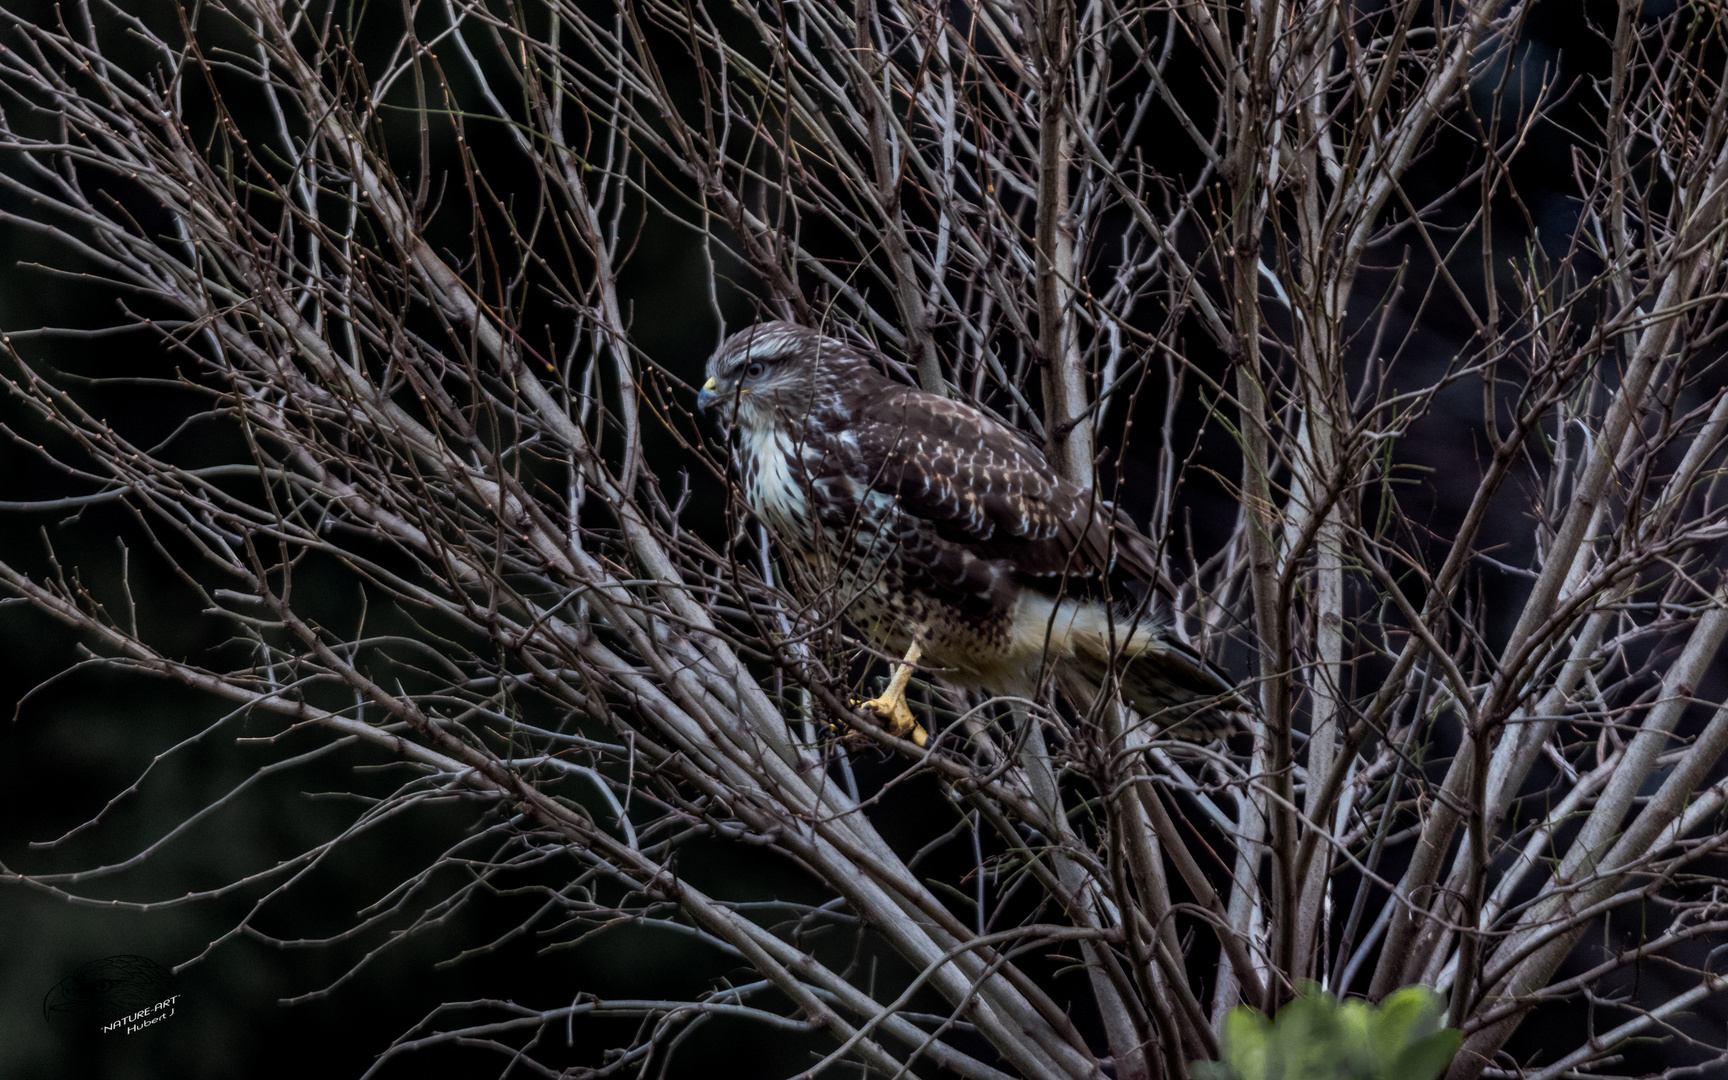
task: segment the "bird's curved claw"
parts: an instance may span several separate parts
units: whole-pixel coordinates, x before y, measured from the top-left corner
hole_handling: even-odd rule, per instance
[[[889,733],[900,738],[907,738],[921,748],[927,745],[928,734],[916,721],[902,694],[886,693],[880,697],[857,703],[860,709],[873,714],[881,719]]]

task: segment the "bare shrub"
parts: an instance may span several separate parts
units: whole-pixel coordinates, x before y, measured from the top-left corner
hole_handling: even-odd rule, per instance
[[[154,640],[124,584],[91,585],[65,564],[0,565],[5,591],[81,632],[93,665],[193,686],[261,730],[316,732],[323,742],[268,769],[368,747],[407,766],[409,779],[301,857],[211,892],[259,897],[237,935],[328,852],[418,804],[459,799],[477,808],[470,829],[354,929],[418,907],[417,884],[453,866],[466,883],[414,924],[571,859],[533,918],[499,933],[653,925],[718,949],[733,980],[686,999],[448,1003],[387,1049],[490,1046],[518,1068],[650,1074],[707,1021],[830,1036],[813,1074],[849,1061],[879,1075],[1170,1076],[1215,1053],[1221,1015],[1239,1002],[1275,1009],[1303,978],[1376,998],[1413,981],[1440,987],[1466,1040],[1449,1076],[1562,1077],[1624,1058],[1631,1040],[1685,1034],[1646,1074],[1722,1058],[1681,1021],[1715,993],[1728,712],[1713,665],[1724,635],[1721,334],[1728,108],[1721,29],[1702,7],[1624,4],[1599,27],[1603,70],[1576,74],[1531,52],[1527,2],[983,4],[437,2],[396,8],[216,2],[136,12],[101,0],[37,21],[2,11],[6,220],[37,232],[58,263],[113,285],[122,329],[153,336],[178,357],[190,429],[225,432],[217,463],[184,434],[150,446],[89,408],[86,384],[36,366],[22,327],[6,340],[12,431],[64,473],[70,496],[11,514],[119,504],[135,522],[127,559],[160,562],[229,642],[207,655],[177,656]],[[869,662],[831,613],[779,578],[772,544],[733,500],[723,522],[690,511],[727,474],[726,445],[688,412],[699,356],[646,356],[642,335],[667,318],[734,330],[746,295],[771,314],[875,343],[902,376],[995,409],[1043,446],[1057,468],[1138,512],[1184,595],[1175,631],[1246,676],[1260,700],[1251,753],[1177,750],[1104,702],[1089,715],[926,688],[928,750],[866,727],[869,750],[835,738]],[[763,848],[822,889],[820,902],[751,901],[677,867],[695,842]],[[716,286],[674,312],[632,310],[631,259],[643,230],[682,228]],[[885,793],[922,781],[948,801],[919,850],[883,838]],[[1515,1058],[1503,1048],[1532,1009],[1585,1001],[1596,1027]],[[1544,194],[1519,183],[1523,147],[1565,135],[1564,185]],[[569,1034],[595,1017],[640,1019],[629,1041],[600,1057]],[[332,578],[364,604],[351,626],[318,614]],[[74,876],[19,867],[7,880],[76,896]],[[927,853],[971,843],[955,874],[920,872]],[[1085,978],[1046,978],[1052,953],[1082,966]]]

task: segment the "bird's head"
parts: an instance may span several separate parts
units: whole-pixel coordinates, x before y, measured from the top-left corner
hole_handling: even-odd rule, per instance
[[[707,379],[700,392],[697,405],[704,411],[716,414],[722,423],[735,424],[742,430],[754,430],[801,418],[826,405],[840,383],[872,370],[861,352],[845,343],[789,322],[777,321],[756,324],[727,338],[710,358],[706,367]]]

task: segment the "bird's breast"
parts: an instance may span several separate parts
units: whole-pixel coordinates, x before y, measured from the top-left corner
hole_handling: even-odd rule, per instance
[[[810,477],[800,450],[783,431],[768,429],[743,432],[740,440],[742,490],[750,509],[784,540],[808,547],[815,538],[810,502]]]

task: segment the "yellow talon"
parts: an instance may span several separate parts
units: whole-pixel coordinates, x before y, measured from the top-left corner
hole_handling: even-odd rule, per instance
[[[908,738],[919,747],[924,747],[928,740],[927,733],[916,721],[905,699],[906,686],[922,651],[920,643],[914,640],[900,664],[896,665],[887,688],[879,697],[860,703],[860,708],[876,714],[885,724],[889,732],[897,737]]]
[[[889,733],[901,738],[908,738],[918,746],[923,747],[927,744],[928,738],[926,731],[917,723],[905,700],[903,689],[898,693],[891,691],[873,699],[859,703],[861,709],[874,713],[883,721]]]

